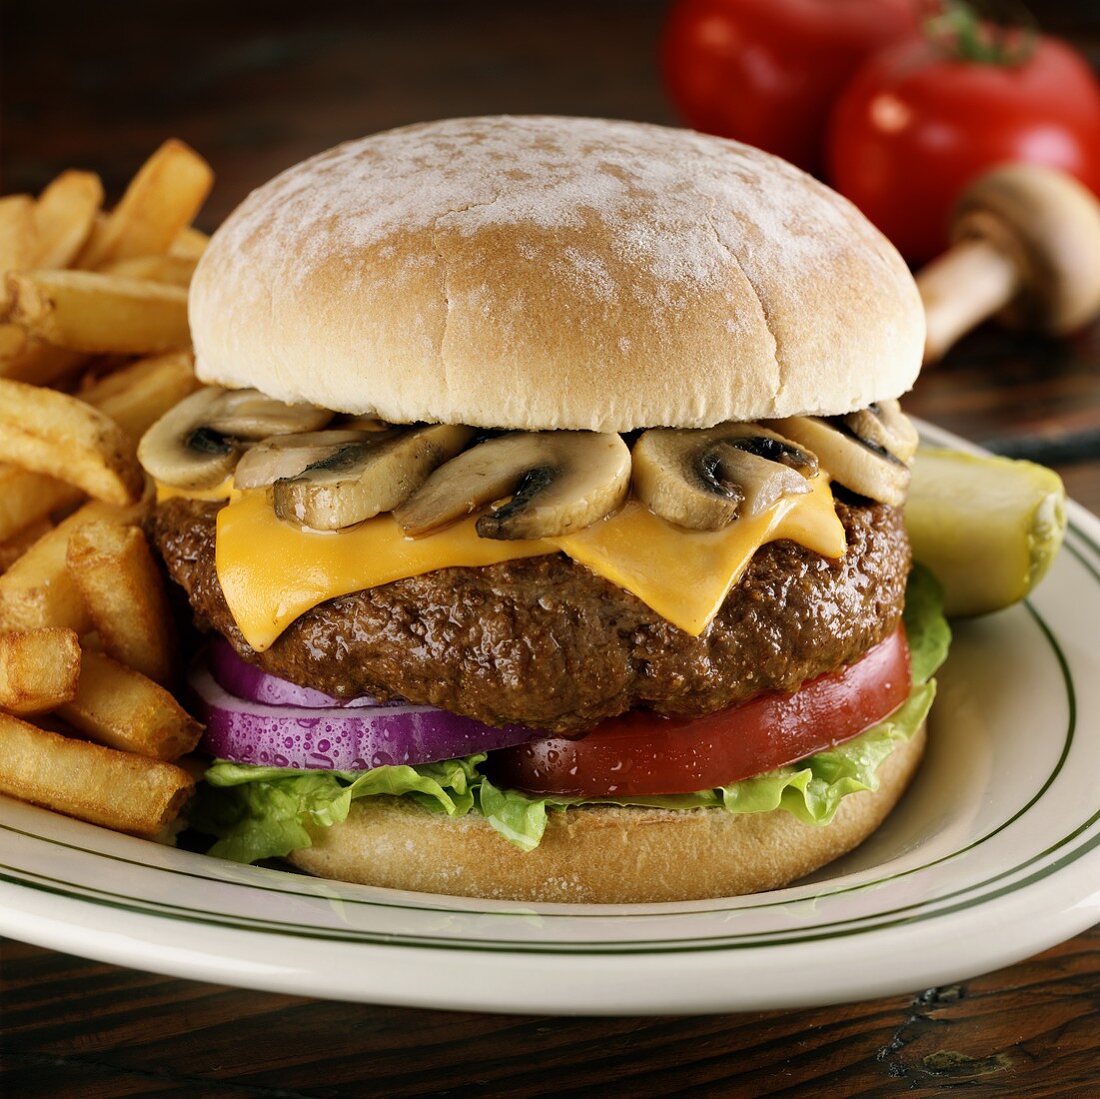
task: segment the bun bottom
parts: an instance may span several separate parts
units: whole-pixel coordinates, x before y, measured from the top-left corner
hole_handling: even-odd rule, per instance
[[[550,814],[541,845],[526,854],[504,840],[480,815],[449,818],[402,798],[374,797],[354,802],[347,821],[318,832],[311,847],[292,852],[288,860],[309,873],[337,880],[415,891],[493,899],[546,902],[642,903],[727,897],[778,888],[805,875],[853,849],[877,829],[902,796],[923,754],[926,738],[923,724],[914,736],[897,747],[878,769],[879,788],[846,796],[830,825],[806,825],[784,810],[734,816],[719,808],[684,810],[582,806]]]

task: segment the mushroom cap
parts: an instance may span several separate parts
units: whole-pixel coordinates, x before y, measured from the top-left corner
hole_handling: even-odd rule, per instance
[[[981,176],[962,195],[952,215],[952,238],[955,242],[976,238],[986,239],[1012,259],[1021,275],[1018,292],[1000,316],[1014,326],[1044,329],[1055,334],[1069,333],[1087,323],[1100,311],[1100,203],[1087,187],[1062,171],[1035,164],[1009,164]]]
[[[423,421],[499,428],[622,431],[651,426],[704,427],[729,420],[847,412],[906,391],[919,371],[925,329],[921,302],[906,266],[886,239],[847,201],[784,161],[737,142],[654,125],[578,118],[484,117],[420,124],[349,142],[292,168],[254,192],[214,235],[191,284],[191,322],[200,379],[232,387],[254,386],[279,399],[403,422]]]

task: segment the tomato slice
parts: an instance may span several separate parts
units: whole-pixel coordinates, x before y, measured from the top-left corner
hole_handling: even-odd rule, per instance
[[[910,691],[909,651],[902,627],[851,665],[808,682],[792,694],[764,694],[728,710],[696,718],[674,718],[637,710],[605,721],[576,741],[555,735],[491,753],[487,762],[489,777],[497,784],[534,793],[585,797],[681,794],[719,787],[782,766],[852,738],[887,716],[905,701]]]

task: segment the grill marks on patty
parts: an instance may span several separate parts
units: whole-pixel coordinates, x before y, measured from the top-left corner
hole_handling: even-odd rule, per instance
[[[692,637],[662,619],[635,597],[560,554],[476,568],[449,568],[333,599],[304,614],[263,654],[254,654],[238,631],[224,599],[215,570],[215,522],[219,505],[175,498],[158,507],[150,528],[173,579],[185,589],[200,626],[222,632],[243,656],[273,674],[344,698],[367,694],[435,705],[496,725],[515,722],[564,733],[583,732],[601,719],[639,706],[670,714],[700,715],[728,707],[765,690],[791,691],[808,679],[850,663],[897,628],[911,555],[900,510],[885,506],[836,505],[849,541],[845,558],[832,562],[788,540],[762,546],[703,637]]]

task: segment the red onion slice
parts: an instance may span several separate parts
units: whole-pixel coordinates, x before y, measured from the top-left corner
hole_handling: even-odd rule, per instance
[[[198,665],[189,680],[207,729],[201,746],[213,756],[240,763],[291,768],[357,771],[385,765],[414,765],[455,758],[523,743],[537,732],[521,726],[493,727],[437,708],[404,704],[353,708],[311,708],[267,705],[239,698],[225,691],[206,668]]]
[[[210,644],[208,661],[211,672],[219,685],[232,695],[240,699],[273,706],[284,706],[314,709],[324,708],[373,706],[374,700],[366,696],[353,699],[340,699],[311,688],[301,686],[266,672],[244,660],[226,640],[219,638]]]

